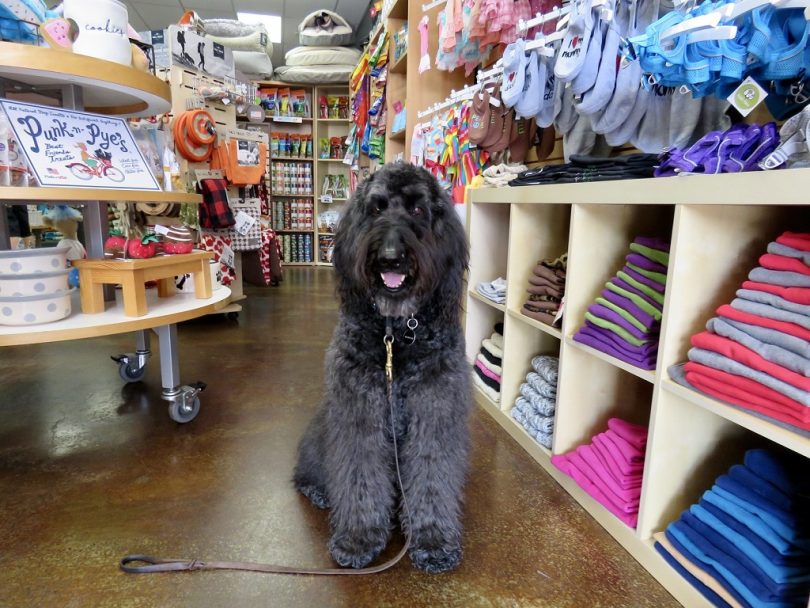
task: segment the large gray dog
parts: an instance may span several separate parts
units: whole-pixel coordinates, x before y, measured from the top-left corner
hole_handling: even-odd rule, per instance
[[[468,253],[464,230],[449,199],[429,172],[404,163],[386,165],[359,186],[335,236],[334,263],[341,308],[339,321],[326,356],[325,399],[300,442],[294,485],[319,508],[329,508],[332,535],[328,549],[340,566],[365,567],[385,548],[398,515],[404,532],[411,532],[410,558],[415,566],[432,574],[452,569],[460,563],[462,553],[461,498],[467,468],[469,411],[471,403],[470,367],[465,358],[464,338],[460,321],[461,298]],[[411,519],[401,516],[401,498],[396,479],[390,409],[386,387],[384,339],[387,321],[393,330],[393,392],[396,432],[403,484]]]

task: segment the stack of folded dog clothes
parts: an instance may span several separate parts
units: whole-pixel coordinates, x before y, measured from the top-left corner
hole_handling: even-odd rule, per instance
[[[649,178],[654,176],[655,167],[658,163],[658,156],[654,154],[638,154],[605,158],[573,154],[570,158],[570,162],[557,165],[549,165],[530,169],[521,173],[514,179],[509,182],[509,186],[522,186],[561,183],[593,182],[632,179]]]
[[[529,278],[529,284],[527,289],[528,297],[521,310],[522,314],[538,321],[551,325],[557,324],[561,318],[555,323],[556,316],[561,306],[564,295],[567,263],[567,253],[558,258],[539,261],[533,269],[532,274]]]
[[[744,455],[744,464],[736,464],[718,478],[710,489],[663,532],[654,535],[655,548],[671,566],[715,606],[806,607],[810,586],[810,480],[805,459],[798,454],[772,449],[751,449]]]
[[[585,313],[585,323],[574,336],[575,341],[585,344],[642,369],[653,370],[656,364],[669,256],[669,243],[656,237],[637,237],[630,246],[630,252],[626,257],[626,265],[607,284],[601,294]]]
[[[759,258],[759,266],[752,270],[731,303],[720,306],[704,331],[692,336],[687,364],[672,367],[667,371],[674,380],[728,403],[787,426],[795,432],[810,434],[810,233],[785,232],[768,245],[767,252]]]
[[[539,355],[532,358],[532,370],[526,375],[526,382],[520,386],[520,393],[511,412],[512,417],[539,443],[545,447],[551,449],[556,405],[559,361],[557,357],[546,355]]]
[[[635,528],[637,524],[647,440],[647,428],[618,418],[610,418],[608,422],[608,430],[594,436],[591,444],[582,445],[567,454],[558,454],[551,457],[552,464],[575,481],[578,485],[629,527]]]
[[[503,350],[503,323],[497,323],[494,327],[494,331],[490,337],[483,340],[482,345],[474,365],[473,379],[476,386],[494,402],[499,403],[501,383]]]

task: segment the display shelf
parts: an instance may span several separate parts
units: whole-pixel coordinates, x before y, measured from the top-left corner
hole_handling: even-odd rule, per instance
[[[312,122],[314,118],[308,117],[304,117],[288,116],[290,117],[267,115],[266,113],[265,120],[268,122],[273,122],[279,124],[299,124]]]
[[[385,19],[408,19],[408,0],[392,0],[392,1],[387,11],[384,15]]]
[[[347,125],[352,123],[352,120],[349,118],[318,118],[317,121],[319,123],[332,123],[345,124]]]
[[[333,232],[318,231],[318,235],[321,236],[333,236],[336,234]]]
[[[331,203],[336,203],[345,202],[351,199],[347,198],[336,198],[334,196],[331,200]],[[331,204],[327,202],[319,198],[319,202],[323,204]]]
[[[810,168],[776,170],[714,175],[694,174],[681,177],[607,181],[571,184],[554,184],[531,186],[495,188],[483,188],[475,190],[475,202],[480,203],[502,203],[507,197],[510,203],[533,203],[541,201],[546,204],[660,205],[686,204],[691,205],[768,205],[791,206],[808,204],[805,185],[810,184]],[[796,187],[785,188],[786,183],[796,184]]]
[[[275,230],[275,232],[283,234],[289,234],[294,233],[298,234],[303,233],[312,233],[316,231],[313,229],[291,230],[293,229],[288,230],[284,229],[286,230]]]
[[[281,262],[286,266],[312,266],[316,264],[313,262]]]
[[[810,169],[696,177],[476,190],[471,193],[467,224],[470,243],[470,286],[502,276],[507,280],[501,408],[475,398],[576,500],[685,606],[708,606],[707,602],[654,552],[648,539],[696,501],[731,464],[741,462],[746,448],[777,444],[810,458],[810,438],[678,384],[666,377],[666,367],[686,360],[691,336],[702,330],[719,305],[729,303],[769,242],[783,230],[810,231],[810,191],[802,185],[810,182]],[[558,256],[566,247],[569,255],[563,323],[553,453],[566,453],[587,442],[614,416],[648,426],[649,434],[637,531],[626,527],[553,466],[506,414],[518,376],[529,362],[532,336],[543,336],[549,345],[558,342],[546,327],[520,315],[528,274],[540,258]],[[608,281],[623,265],[632,239],[638,235],[668,237],[671,244],[656,371],[642,370],[573,340],[586,311]],[[500,313],[472,296],[467,298],[465,326],[469,355],[474,355]]]
[[[343,158],[318,158],[317,160],[318,162],[327,163],[338,163],[345,164]]]
[[[600,359],[637,377],[649,383],[653,383],[655,379],[655,370],[645,370],[632,365],[594,348],[576,341],[571,338],[566,338],[565,343],[572,347],[583,351],[593,357]]]
[[[499,304],[492,301],[480,294],[476,291],[471,289],[469,292],[469,296],[499,311],[503,312],[507,311],[505,305]]]
[[[562,334],[560,330],[554,327],[526,316],[520,313],[510,309],[507,309],[507,315],[533,328],[546,333],[559,340],[562,339]]]
[[[389,69],[389,73],[400,74],[407,74],[407,55],[408,55],[407,51],[391,65]]]
[[[313,162],[313,157],[294,157],[280,156],[270,157],[270,161],[280,161]]]
[[[40,187],[0,187],[0,201],[25,203],[38,202],[84,202],[89,201],[112,202],[124,201],[141,202],[166,202],[199,204],[201,200],[201,195],[178,192],[148,191],[115,189]]]
[[[271,194],[272,197],[299,198],[314,198],[314,195],[310,194],[285,194],[273,192]]]
[[[168,112],[171,107],[171,95],[169,85],[149,73],[116,63],[70,52],[57,51],[52,49],[8,42],[0,42],[0,76],[42,89],[73,85],[81,87],[85,111],[102,114],[141,117],[147,117]]]
[[[226,286],[214,290],[211,298],[199,301],[194,294],[176,294],[168,298],[158,298],[157,289],[147,289],[148,313],[141,317],[132,318],[125,314],[120,290],[116,290],[116,302],[103,313],[86,315],[75,311],[80,310],[80,296],[78,292],[72,296],[72,315],[66,319],[46,324],[23,326],[0,326],[0,346],[6,346],[45,343],[96,337],[131,332],[180,322],[215,312],[229,303],[231,292]]]
[[[775,423],[753,415],[742,409],[737,408],[710,397],[704,395],[679,384],[668,378],[664,378],[661,382],[662,389],[679,397],[695,405],[763,437],[798,453],[805,457],[810,458],[810,437],[801,435]]]
[[[390,140],[398,142],[404,142],[406,138],[406,130],[404,129],[399,131],[391,133],[389,137]]]

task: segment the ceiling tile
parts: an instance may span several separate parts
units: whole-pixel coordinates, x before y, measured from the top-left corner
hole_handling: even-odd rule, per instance
[[[233,4],[237,12],[239,11],[282,16],[284,11],[284,0],[233,0]]]
[[[181,0],[182,5],[188,10],[211,12],[219,12],[223,14],[234,14],[232,0],[199,0],[193,1]]]

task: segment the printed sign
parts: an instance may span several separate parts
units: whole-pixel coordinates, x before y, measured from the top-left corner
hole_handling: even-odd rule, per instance
[[[234,228],[239,235],[245,236],[249,233],[256,221],[256,219],[250,215],[240,210],[235,216],[236,223]]]
[[[0,99],[0,104],[30,165],[40,184],[46,187],[71,187],[160,191],[159,186],[134,140],[125,120],[85,113]]]
[[[240,166],[257,166],[259,163],[260,152],[258,143],[244,140],[237,140],[237,161]]]

